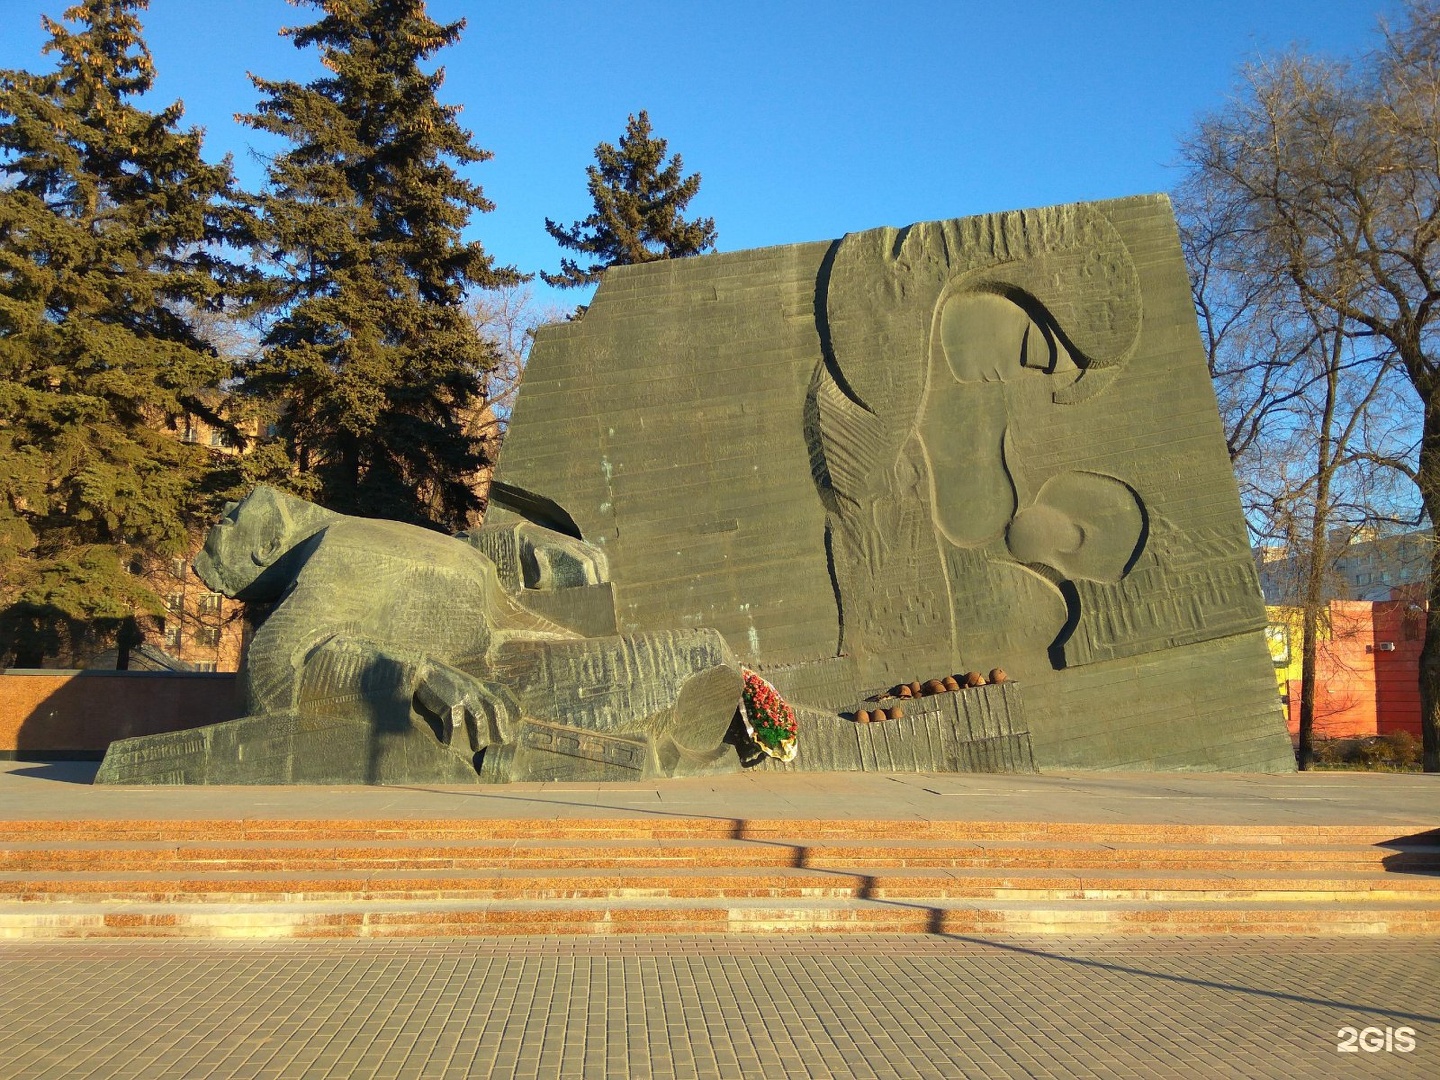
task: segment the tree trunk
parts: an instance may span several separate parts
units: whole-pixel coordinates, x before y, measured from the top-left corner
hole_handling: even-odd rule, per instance
[[[116,637],[117,657],[116,670],[129,670],[130,666],[131,651],[143,643],[143,636],[140,632],[136,619],[132,616],[121,621]]]
[[[14,641],[14,667],[23,669],[30,668],[37,669],[43,667],[44,659],[44,650],[38,620],[28,619],[23,621]]]
[[[1420,655],[1419,670],[1419,684],[1421,703],[1421,729],[1424,772],[1440,772],[1440,716],[1440,560],[1432,556],[1428,596],[1428,609],[1425,622],[1425,638]]]
[[[1339,368],[1336,355],[1332,357],[1326,370],[1324,403],[1319,423],[1316,453],[1315,494],[1309,525],[1310,537],[1306,578],[1302,606],[1302,665],[1301,698],[1296,765],[1302,770],[1309,769],[1314,760],[1313,738],[1315,698],[1317,643],[1322,607],[1326,602],[1325,586],[1329,557],[1328,553],[1330,514],[1329,498],[1335,469],[1332,434],[1338,391]],[[1336,333],[1334,342],[1337,354],[1342,342],[1342,336]]]
[[[1301,694],[1297,754],[1297,767],[1302,770],[1309,769],[1314,761],[1313,736],[1314,723],[1318,636],[1324,599],[1325,572],[1328,558],[1328,538],[1325,532],[1326,516],[1318,507],[1325,505],[1320,499],[1328,499],[1328,477],[1322,472],[1317,488],[1317,508],[1312,525],[1316,530],[1311,541],[1310,558],[1302,603],[1302,653]]]
[[[1421,729],[1424,772],[1440,772],[1440,402],[1427,395],[1419,461],[1418,484],[1423,504],[1436,535],[1432,543],[1424,640],[1419,660],[1419,685],[1421,704]]]
[[[1298,742],[1296,749],[1297,766],[1301,770],[1308,770],[1313,763],[1313,730],[1316,675],[1316,645],[1318,625],[1318,610],[1307,601],[1302,610],[1302,654],[1301,691]]]

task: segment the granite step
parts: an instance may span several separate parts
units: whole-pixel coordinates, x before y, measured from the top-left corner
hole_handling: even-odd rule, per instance
[[[0,939],[123,938],[337,938],[616,934],[944,933],[951,934],[1279,934],[1312,935],[1379,933],[1440,935],[1440,908],[1431,902],[1397,901],[1292,904],[1259,902],[1219,906],[1205,902],[1053,901],[1041,904],[1012,900],[905,902],[862,899],[769,900],[674,899],[661,906],[639,900],[586,904],[571,901],[287,904],[35,905],[0,904]]]
[[[898,840],[830,841],[792,834],[788,840],[674,839],[585,840],[581,839],[431,841],[385,840],[278,841],[96,840],[0,842],[0,872],[77,872],[101,870],[263,873],[282,870],[417,871],[652,867],[786,867],[865,872],[883,868],[1252,870],[1308,869],[1394,871],[1440,871],[1440,846],[1403,843],[1371,844],[1335,843],[1286,846],[1188,843]]]
[[[473,821],[431,820],[42,821],[0,823],[0,937],[344,937],[526,934],[863,932],[870,933],[1440,933],[1440,830],[1406,832],[1392,827],[1271,827],[657,818]]]
[[[467,899],[484,900],[617,900],[710,897],[847,897],[882,900],[989,898],[1040,900],[1085,899],[1327,902],[1343,900],[1440,900],[1440,875],[1307,871],[1217,873],[1212,871],[1089,871],[1023,868],[1002,873],[966,868],[874,871],[870,873],[796,868],[640,868],[608,872],[584,867],[552,870],[386,870],[358,874],[297,870],[250,873],[216,872],[202,875],[135,871],[82,871],[60,875],[0,872],[0,900],[40,903],[340,902]]]
[[[50,819],[0,821],[0,843],[60,841],[357,841],[578,840],[679,839],[786,840],[802,835],[813,840],[882,840],[891,839],[984,842],[1222,844],[1277,846],[1325,844],[1373,845],[1397,842],[1440,847],[1440,828],[1409,830],[1388,826],[1222,825],[932,820],[695,818],[659,815],[653,817],[496,819]]]

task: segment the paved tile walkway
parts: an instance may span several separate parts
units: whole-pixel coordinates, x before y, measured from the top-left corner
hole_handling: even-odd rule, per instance
[[[0,944],[0,1074],[7,1078],[509,1078],[881,1078],[1440,1077],[1440,941],[1394,939],[965,939],[918,936],[772,939],[674,938],[443,940],[307,944],[132,943]],[[1386,1029],[1413,1028],[1414,1051],[1383,1050]],[[1344,1027],[1357,1028],[1355,1054],[1336,1051]]]

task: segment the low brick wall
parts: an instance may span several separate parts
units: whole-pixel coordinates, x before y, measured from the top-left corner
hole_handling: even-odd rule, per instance
[[[234,673],[149,672],[0,669],[0,759],[98,759],[114,739],[181,730],[232,719],[239,715]]]

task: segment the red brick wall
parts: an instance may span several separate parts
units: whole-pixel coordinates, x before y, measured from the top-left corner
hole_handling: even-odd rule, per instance
[[[238,714],[235,674],[169,673],[105,671],[14,670],[0,671],[0,758],[99,756],[114,739],[191,728],[235,718]]]

